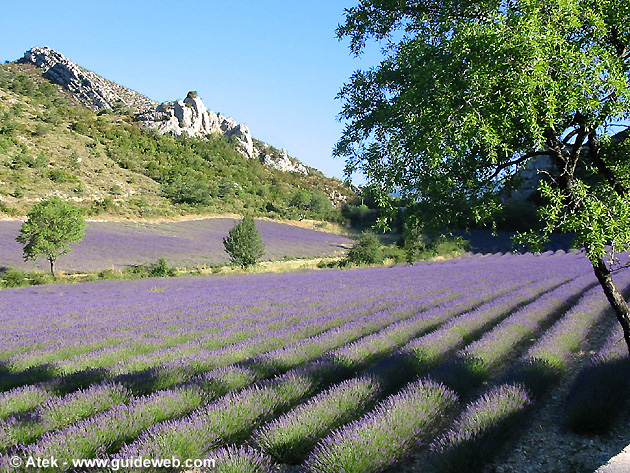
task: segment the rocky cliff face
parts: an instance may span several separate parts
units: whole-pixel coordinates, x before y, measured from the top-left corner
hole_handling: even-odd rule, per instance
[[[260,160],[263,164],[284,172],[295,172],[307,175],[309,172],[308,168],[298,161],[289,157],[285,148],[279,151],[279,153],[272,147],[264,143],[260,144],[262,145],[256,147]]]
[[[42,48],[34,47],[27,51],[19,62],[34,64],[43,70],[42,75],[52,82],[61,85],[74,95],[82,104],[96,111],[105,108],[109,109],[122,105],[131,107],[138,113],[137,118],[145,128],[154,129],[161,133],[169,133],[175,136],[187,135],[194,137],[203,137],[210,134],[219,133],[235,140],[237,150],[250,159],[258,159],[264,164],[285,172],[295,172],[307,175],[310,170],[298,161],[289,157],[285,149],[279,152],[269,145],[259,142],[255,145],[248,127],[220,114],[207,109],[195,92],[189,92],[186,99],[166,102],[160,104],[132,90],[110,81],[78,65],[60,53],[47,47]]]
[[[219,133],[235,139],[237,150],[249,158],[258,159],[264,164],[284,172],[295,172],[307,175],[309,172],[308,168],[295,159],[290,158],[284,149],[280,151],[265,143],[260,142],[254,143],[248,127],[243,124],[239,124],[233,119],[207,109],[202,100],[197,96],[196,92],[189,92],[184,101],[180,100],[165,102],[151,110],[139,115],[138,119],[148,128],[154,129],[161,133],[169,133],[175,136],[185,135],[199,137],[215,133]]]
[[[159,105],[154,109],[138,116],[139,120],[143,122],[143,126],[154,129],[161,133],[169,133],[175,136],[187,135],[197,137],[201,137],[209,134],[220,133],[228,137],[235,137],[237,144],[237,149],[249,158],[255,157],[253,141],[247,125],[239,124],[234,120],[208,110],[195,92],[189,92],[185,100],[180,100],[165,102]]]
[[[110,81],[78,65],[60,53],[47,47],[42,48],[34,47],[25,52],[24,57],[18,62],[31,63],[43,69],[43,76],[52,82],[62,86],[75,95],[82,104],[94,110],[122,105],[133,107],[136,111],[141,112],[154,108],[158,103],[132,90]]]

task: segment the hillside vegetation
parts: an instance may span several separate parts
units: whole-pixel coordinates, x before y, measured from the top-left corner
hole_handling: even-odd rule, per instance
[[[236,151],[231,140],[222,136],[209,136],[205,139],[162,135],[145,131],[136,123],[134,114],[124,107],[96,112],[81,106],[70,93],[42,78],[39,68],[28,64],[7,63],[0,66],[0,212],[13,216],[24,215],[38,199],[54,195],[75,201],[85,209],[88,215],[108,215],[128,218],[170,216],[193,213],[200,214],[248,213],[281,218],[311,218],[327,220],[342,220],[341,203],[353,194],[341,181],[328,178],[318,171],[309,168],[309,175],[277,171],[254,160],[248,159]],[[335,196],[335,206],[330,197]]]

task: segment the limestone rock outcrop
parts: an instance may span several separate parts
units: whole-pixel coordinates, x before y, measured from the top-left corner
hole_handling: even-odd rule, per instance
[[[169,133],[175,136],[180,136],[184,134],[194,137],[201,137],[215,133],[220,133],[228,137],[234,137],[238,150],[249,158],[255,157],[253,141],[248,127],[220,114],[207,109],[202,101],[195,92],[189,92],[185,100],[167,101],[159,105],[153,110],[141,114],[137,117],[145,127],[154,129],[161,133]]]
[[[141,121],[144,127],[154,129],[160,133],[169,133],[175,136],[187,135],[194,137],[203,137],[215,133],[220,133],[229,138],[234,138],[236,149],[250,159],[259,159],[263,164],[284,172],[295,172],[308,175],[310,170],[297,160],[290,157],[285,149],[279,151],[268,144],[258,141],[255,145],[248,127],[243,124],[239,124],[233,119],[207,109],[203,102],[196,92],[191,91],[184,100],[178,100],[165,102],[142,114],[138,115],[137,119]]]
[[[83,105],[96,111],[105,108],[110,109],[120,105],[131,107],[138,112],[142,112],[154,108],[158,103],[132,90],[110,81],[78,65],[60,53],[47,47],[42,48],[34,47],[24,53],[26,54],[18,62],[33,64],[43,70],[43,76],[52,82],[62,86],[74,95]]]
[[[308,168],[298,161],[289,157],[287,153],[286,149],[281,149],[279,153],[270,151],[271,147],[267,146],[263,146],[259,151],[260,160],[263,164],[284,172],[295,172],[307,175],[309,174]]]
[[[203,137],[217,132],[234,140],[236,150],[251,159],[259,159],[263,164],[285,172],[295,172],[307,175],[310,170],[297,160],[290,157],[284,149],[280,151],[265,143],[259,141],[255,144],[248,127],[218,113],[208,110],[196,92],[189,92],[185,99],[165,102],[160,104],[132,90],[108,80],[78,65],[50,47],[34,47],[27,51],[18,62],[32,64],[42,69],[42,76],[68,90],[80,103],[93,110],[110,109],[122,106],[131,107],[135,112],[137,118],[145,128],[154,129],[160,133],[168,133],[176,136],[187,135],[193,137]]]

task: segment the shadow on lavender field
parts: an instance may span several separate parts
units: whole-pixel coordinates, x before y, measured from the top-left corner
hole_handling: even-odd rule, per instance
[[[470,243],[471,251],[475,253],[485,253],[510,252],[514,250],[514,246],[512,242],[513,233],[504,231],[498,231],[493,235],[490,230],[471,230],[467,231],[462,231],[454,232],[455,236],[460,236]],[[558,250],[569,251],[571,248],[571,244],[574,236],[566,234],[552,234],[549,236],[550,240],[546,245],[545,250],[550,251],[560,251]]]
[[[630,361],[620,328],[616,326],[604,344],[589,363],[581,370],[572,385],[567,401],[565,417],[567,427],[576,433],[587,434],[605,434],[621,419],[625,419],[630,405]]]
[[[213,458],[216,450],[240,444],[239,455],[255,454],[269,462],[299,464],[313,473],[401,471],[402,462],[439,455],[438,471],[466,471],[485,463],[520,435],[522,414],[539,412],[550,389],[568,376],[571,367],[595,328],[609,319],[608,306],[585,257],[581,253],[560,251],[545,255],[494,254],[388,268],[267,274],[96,281],[84,284],[37,286],[5,290],[0,301],[0,402],[0,466],[12,456],[70,458]],[[605,357],[623,352],[617,332]],[[621,287],[630,287],[630,270],[617,273]]]

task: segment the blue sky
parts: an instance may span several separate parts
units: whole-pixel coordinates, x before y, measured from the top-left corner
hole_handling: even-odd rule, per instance
[[[333,30],[344,20],[344,8],[355,6],[359,0],[255,0],[207,1],[111,0],[106,2],[58,0],[32,1],[2,1],[0,56],[2,61],[19,59],[30,46],[49,46],[85,68],[160,102],[185,97],[189,90],[196,90],[208,108],[246,124],[254,137],[280,148],[286,148],[289,154],[331,176],[343,177],[343,160],[332,158],[332,148],[340,136],[343,126],[336,119],[342,104],[335,96],[354,70],[367,68],[377,63],[379,58],[377,45],[358,59],[349,54],[348,41],[338,41]]]

